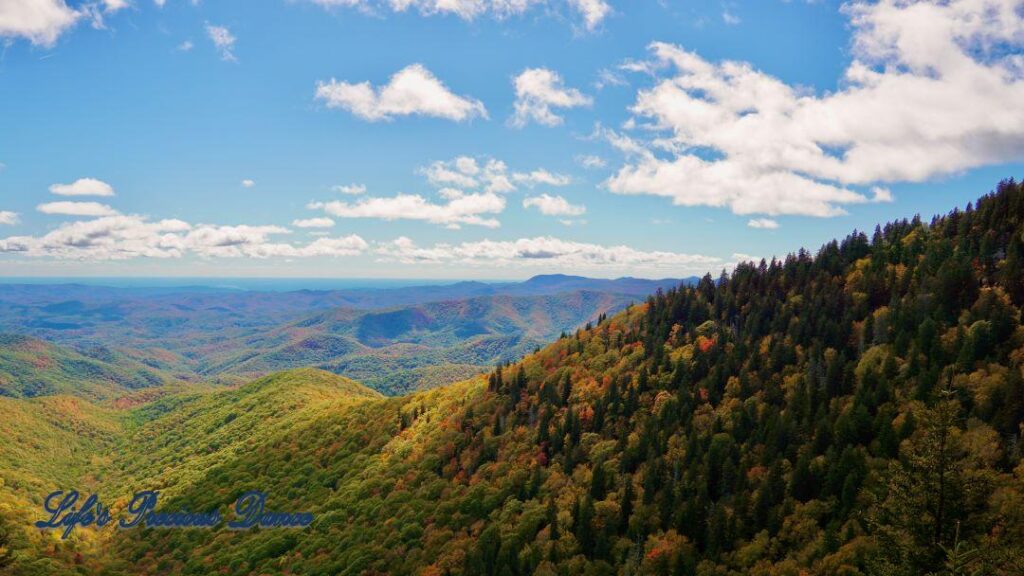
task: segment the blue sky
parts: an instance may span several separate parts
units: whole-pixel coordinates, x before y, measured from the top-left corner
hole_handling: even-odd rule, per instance
[[[12,0],[0,8],[0,164],[0,275],[269,276],[457,278],[519,278],[546,271],[604,276],[681,276],[723,269],[741,258],[780,255],[895,218],[944,212],[990,190],[1002,177],[1020,176],[1024,149],[1024,24],[1017,0],[957,0],[941,5],[928,2],[728,2],[629,0],[414,0],[268,0],[264,2],[115,0],[93,3],[54,0]]]

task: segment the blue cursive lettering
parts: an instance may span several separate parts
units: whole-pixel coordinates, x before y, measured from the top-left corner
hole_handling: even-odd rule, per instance
[[[238,519],[229,523],[227,527],[237,530],[249,529],[256,526],[265,527],[296,527],[300,528],[308,526],[313,522],[313,515],[309,513],[296,513],[268,512],[264,510],[266,495],[258,491],[249,491],[240,496],[235,505],[235,512]]]
[[[98,497],[94,494],[90,495],[79,509],[76,505],[79,499],[79,494],[76,490],[65,493],[61,491],[55,491],[48,495],[44,502],[44,510],[51,515],[49,519],[37,521],[35,527],[42,529],[64,528],[60,539],[67,539],[76,526],[86,527],[92,525],[102,527],[108,524],[111,518],[108,508],[100,503]]]

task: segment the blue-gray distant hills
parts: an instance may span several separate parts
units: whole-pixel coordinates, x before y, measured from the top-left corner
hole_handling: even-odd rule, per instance
[[[0,340],[0,395],[30,396],[39,391],[68,390],[77,366],[90,396],[116,396],[127,390],[165,382],[221,381],[233,383],[282,369],[313,366],[349,376],[381,391],[392,394],[459,381],[501,362],[512,360],[605,314],[611,314],[658,291],[695,282],[696,278],[650,280],[633,278],[597,279],[565,275],[541,275],[522,282],[493,283],[473,281],[436,285],[331,290],[255,291],[198,285],[183,287],[113,287],[78,284],[0,284],[0,333],[19,336]],[[27,338],[39,341],[30,348],[52,362],[33,360],[25,353]],[[57,366],[52,376],[35,365]],[[34,374],[34,380],[26,383],[24,374]]]

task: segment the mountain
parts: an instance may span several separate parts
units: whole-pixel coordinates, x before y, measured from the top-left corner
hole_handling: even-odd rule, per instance
[[[374,388],[392,394],[455,382],[483,372],[495,364],[517,358],[577,327],[623,308],[635,300],[632,296],[586,291],[576,291],[552,295],[523,297],[491,296],[365,311],[341,308],[319,313],[274,330],[226,345],[230,350],[203,368],[204,373],[250,376],[298,366],[315,366],[353,377]]]
[[[394,393],[453,382],[475,375],[499,360],[514,358],[604,313],[612,313],[658,289],[667,289],[687,280],[592,279],[566,276],[539,276],[522,283],[462,282],[448,285],[319,291],[263,292],[216,288],[119,288],[79,285],[0,285],[0,329],[76,349],[102,349],[144,365],[170,379],[191,381],[215,379],[235,385],[255,376],[291,367],[317,366],[353,376],[378,389]],[[458,300],[481,318],[456,317],[444,310]],[[433,320],[406,333],[408,318],[417,314]],[[335,316],[329,331],[317,325],[317,316]],[[360,333],[338,325],[348,321],[361,324]]]
[[[229,391],[168,396],[119,414],[118,451],[95,445],[95,464],[87,473],[74,466],[52,472],[53,482],[69,485],[101,475],[115,495],[143,487],[163,490],[168,508],[225,509],[246,489],[262,489],[272,510],[311,511],[317,520],[305,530],[85,530],[63,543],[14,537],[14,574],[504,574],[895,575],[964,574],[1019,575],[1024,564],[1024,327],[1024,187],[1010,180],[968,207],[938,218],[902,220],[776,261],[739,265],[730,275],[663,292],[480,378],[390,399],[341,391],[324,372],[289,372]],[[0,497],[12,499],[6,467]]]
[[[30,337],[18,335],[0,334],[0,396],[28,397],[71,393],[94,399],[114,397],[132,389],[156,386],[169,383],[172,379],[152,368],[113,350],[98,346],[85,350],[75,350],[55,345]]]

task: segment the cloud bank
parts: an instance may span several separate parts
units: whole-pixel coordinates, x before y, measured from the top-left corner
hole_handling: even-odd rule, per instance
[[[892,182],[917,182],[974,168],[1024,158],[1024,26],[1024,3],[1020,0],[951,0],[947,2],[885,0],[874,2],[853,1],[843,8],[852,25],[852,59],[837,90],[819,94],[786,83],[741,61],[711,62],[676,45],[653,43],[651,61],[626,63],[625,68],[657,74],[656,84],[639,92],[632,108],[636,129],[657,134],[645,143],[615,134],[619,146],[631,145],[629,161],[605,183],[613,193],[661,195],[681,206],[725,206],[737,214],[834,216],[846,213],[843,205],[892,200],[887,188],[877,187],[870,199],[861,188]]]

